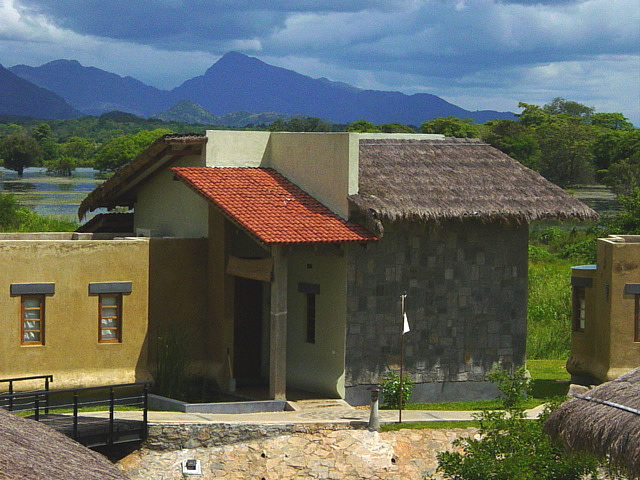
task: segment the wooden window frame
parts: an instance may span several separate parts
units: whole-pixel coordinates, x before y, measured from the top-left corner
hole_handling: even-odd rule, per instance
[[[640,342],[640,294],[635,294],[634,297],[635,301],[634,320],[634,342]]]
[[[23,294],[21,298],[20,335],[21,345],[30,346],[41,346],[45,345],[45,294]],[[37,319],[40,323],[40,330],[26,330],[35,332],[36,331],[40,333],[40,341],[25,341],[24,337],[25,331],[25,322],[28,320],[37,320],[35,319],[25,319],[25,312],[28,310],[37,310],[34,308],[27,309],[25,306],[25,300],[34,298],[38,298],[40,304],[38,308],[39,312],[39,318]]]
[[[586,324],[586,288],[574,286],[573,289],[573,331],[578,332],[584,332]],[[580,300],[584,300],[584,309],[581,305]],[[581,316],[581,313],[584,313],[584,316]]]
[[[316,293],[306,293],[306,342],[308,343],[315,344],[316,342],[316,299]]]
[[[98,343],[122,343],[122,293],[103,293],[98,295]],[[114,305],[103,306],[102,302],[104,297],[116,297],[116,327],[106,329],[102,327],[102,319],[105,318],[115,318],[103,316],[103,308],[114,308]],[[102,334],[103,330],[115,330],[116,334],[115,338],[109,338],[103,339]]]

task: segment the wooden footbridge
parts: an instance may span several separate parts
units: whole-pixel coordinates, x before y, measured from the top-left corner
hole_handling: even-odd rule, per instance
[[[8,383],[8,391],[0,394],[0,407],[20,415],[46,424],[88,447],[94,447],[140,441],[146,439],[147,433],[148,392],[150,384],[145,382],[110,385],[96,387],[55,390],[50,389],[50,385],[53,381],[53,375],[0,379],[0,385]],[[15,382],[44,382],[44,388],[35,390],[15,392],[14,387]]]

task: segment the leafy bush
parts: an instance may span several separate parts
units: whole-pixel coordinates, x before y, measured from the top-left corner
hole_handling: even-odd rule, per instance
[[[511,404],[508,411],[485,411],[475,417],[480,423],[480,435],[475,438],[463,438],[455,441],[454,446],[461,448],[461,452],[442,452],[437,454],[439,464],[438,471],[455,480],[559,480],[577,480],[590,478],[597,479],[598,461],[594,458],[586,455],[570,454],[559,444],[553,442],[543,430],[544,424],[553,407],[548,407],[540,417],[534,420],[527,420],[523,410],[520,406],[527,391],[528,381],[523,367],[511,373],[499,370],[490,374],[490,379],[495,382],[504,395],[503,402]]]
[[[381,383],[381,392],[383,403],[391,408],[398,408],[400,401],[400,376],[394,372],[389,371],[386,375]],[[402,398],[403,404],[409,401],[414,385],[412,380],[406,375],[404,375],[402,385]]]
[[[524,401],[531,381],[524,367],[520,367],[516,369],[509,371],[502,369],[494,369],[487,375],[488,379],[495,384],[502,394],[501,401],[505,409],[511,409],[519,407]]]
[[[459,439],[454,442],[454,446],[462,448],[462,452],[442,452],[437,455],[439,464],[438,471],[455,480],[514,480],[577,480],[590,478],[597,479],[598,461],[591,456],[567,453],[562,446],[551,441],[550,437],[543,432],[543,425],[550,411],[548,410],[536,420],[527,420],[522,410],[508,412],[500,411],[485,411],[476,417],[480,422],[480,436],[476,438]]]
[[[0,192],[0,232],[64,232],[73,231],[79,226],[76,222],[59,218],[40,215],[39,214],[19,205],[14,195]]]

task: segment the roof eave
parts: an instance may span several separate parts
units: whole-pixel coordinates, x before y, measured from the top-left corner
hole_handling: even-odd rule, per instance
[[[119,206],[132,206],[133,198],[124,195],[146,178],[154,173],[165,164],[183,156],[192,155],[200,155],[202,151],[197,149],[173,150],[172,146],[180,146],[205,145],[208,138],[204,135],[182,135],[168,134],[160,137],[131,161],[121,167],[107,180],[87,195],[81,203],[78,209],[78,217],[82,220],[88,212],[101,207],[112,208]]]

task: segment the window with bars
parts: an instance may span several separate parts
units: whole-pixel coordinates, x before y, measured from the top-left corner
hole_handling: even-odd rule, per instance
[[[634,338],[634,342],[640,342],[640,294],[634,294],[635,301],[634,320],[634,331],[635,329]]]
[[[99,294],[99,314],[98,339],[100,343],[120,343],[122,340],[122,293],[112,293],[108,294]]]
[[[573,327],[574,331],[582,332],[585,330],[586,320],[586,302],[585,287],[573,287]]]
[[[44,345],[45,295],[21,295],[21,345]]]

